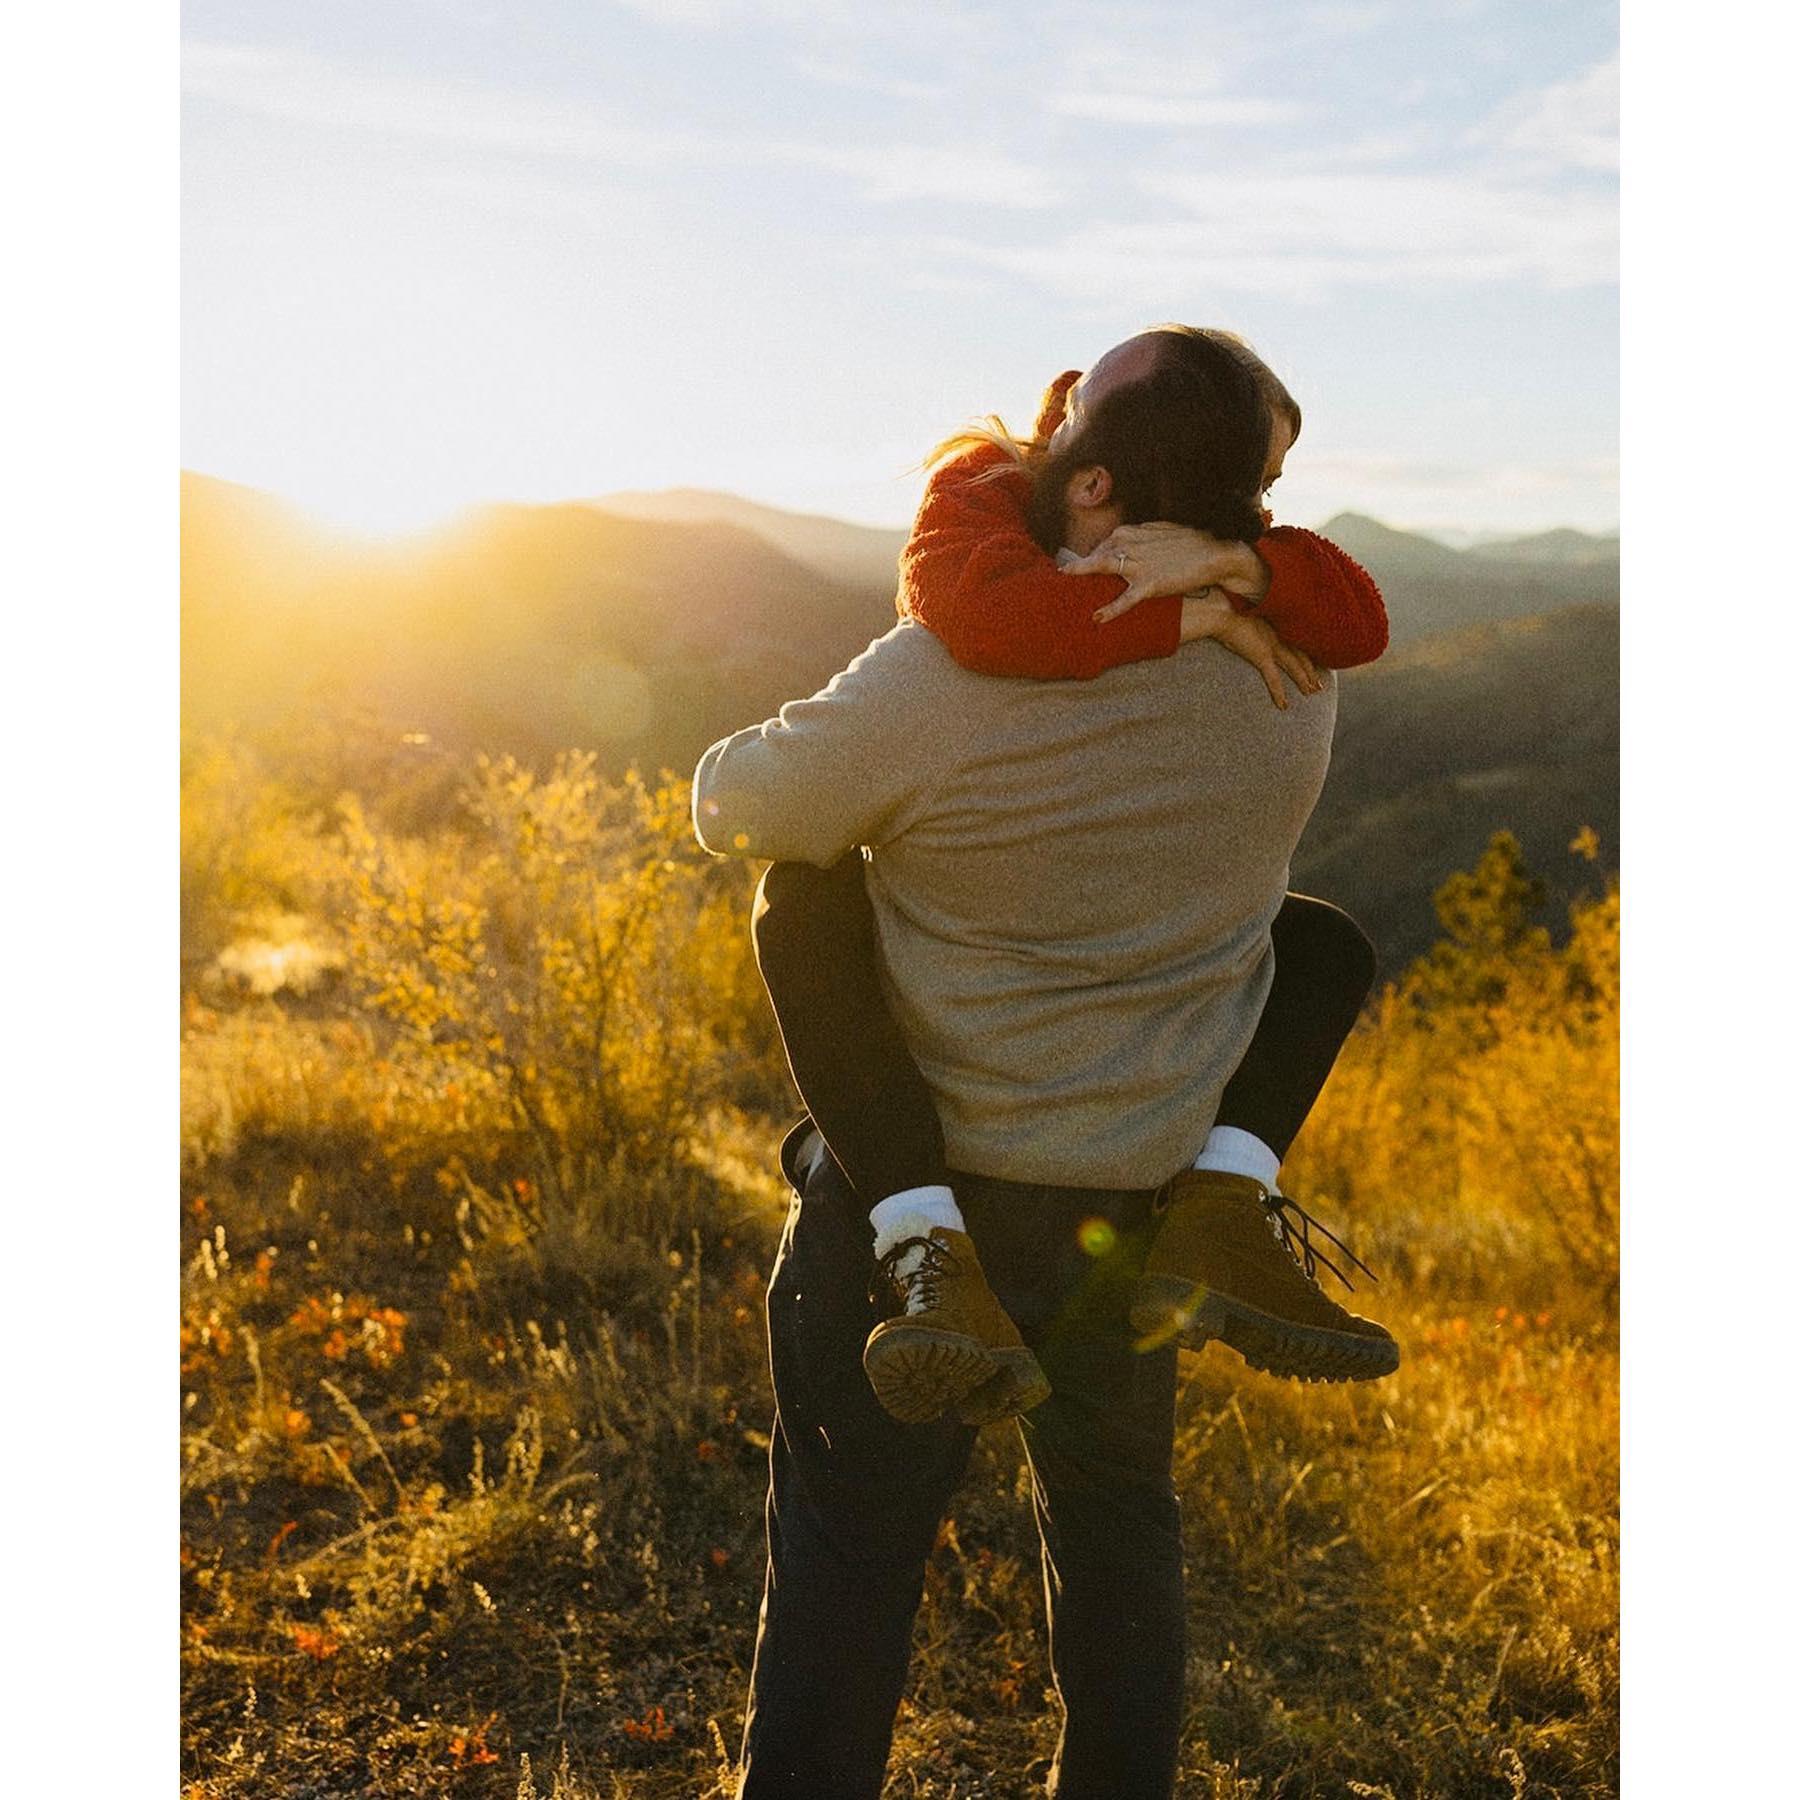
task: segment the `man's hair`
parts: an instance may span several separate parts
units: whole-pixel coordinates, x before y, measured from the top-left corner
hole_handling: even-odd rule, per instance
[[[1240,339],[1193,327],[1164,324],[1147,333],[1159,340],[1151,367],[1143,376],[1113,388],[1091,408],[1065,442],[1031,460],[1032,494],[1028,513],[1034,538],[1048,551],[1062,543],[1067,482],[1076,469],[1097,466],[1107,469],[1124,524],[1164,521],[1196,528],[1223,539],[1252,541],[1261,534],[1263,476],[1272,430],[1272,395],[1256,372],[1263,367]]]

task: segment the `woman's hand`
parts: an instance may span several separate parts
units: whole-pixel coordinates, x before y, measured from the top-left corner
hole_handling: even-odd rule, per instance
[[[1208,593],[1186,596],[1182,603],[1180,641],[1184,643],[1208,637],[1252,664],[1261,674],[1277,709],[1286,710],[1288,703],[1282,678],[1285,673],[1303,696],[1322,692],[1324,683],[1310,657],[1286,643],[1265,620],[1235,611],[1226,595],[1216,589]]]
[[[1258,600],[1267,589],[1268,571],[1249,544],[1219,539],[1199,530],[1165,522],[1120,526],[1087,556],[1065,566],[1065,573],[1112,573],[1128,581],[1124,594],[1094,613],[1095,622],[1105,622],[1124,613],[1146,598],[1171,595],[1191,595],[1214,586]]]

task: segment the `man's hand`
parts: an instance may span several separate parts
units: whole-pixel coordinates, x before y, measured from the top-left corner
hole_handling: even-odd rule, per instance
[[[1121,576],[1129,583],[1123,595],[1095,612],[1094,621],[1103,623],[1123,614],[1144,599],[1170,595],[1191,595],[1215,586],[1256,601],[1267,591],[1269,572],[1250,544],[1219,539],[1199,530],[1165,522],[1118,527],[1087,556],[1065,566],[1065,574],[1104,573]]]
[[[1266,621],[1234,610],[1225,594],[1216,591],[1184,597],[1182,607],[1180,641],[1184,643],[1209,637],[1253,665],[1261,674],[1277,709],[1286,710],[1288,703],[1282,678],[1285,673],[1303,696],[1322,692],[1324,684],[1314,664],[1303,652],[1286,644]]]

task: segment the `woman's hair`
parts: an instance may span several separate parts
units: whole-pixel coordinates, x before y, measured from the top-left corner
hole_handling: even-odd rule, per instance
[[[1192,526],[1222,538],[1252,541],[1263,532],[1262,480],[1274,416],[1284,416],[1297,438],[1302,414],[1292,395],[1241,336],[1222,329],[1162,323],[1143,333],[1163,338],[1149,373],[1112,390],[1087,412],[1077,430],[1052,452],[1043,438],[1019,438],[992,414],[937,446],[926,461],[932,467],[979,445],[997,445],[1011,458],[971,479],[992,479],[1023,469],[1032,477],[1031,529],[1046,549],[1060,542],[1066,478],[1078,468],[1100,465],[1112,476],[1114,498],[1128,524],[1160,520]]]
[[[1273,416],[1281,416],[1289,423],[1292,439],[1299,439],[1303,421],[1301,409],[1285,385],[1260,357],[1246,339],[1234,332],[1220,328],[1195,328],[1172,324],[1151,328],[1176,333],[1197,331],[1238,358],[1257,382]]]

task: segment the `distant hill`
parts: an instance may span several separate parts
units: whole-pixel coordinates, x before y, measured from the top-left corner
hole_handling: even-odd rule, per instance
[[[1365,516],[1346,511],[1316,528],[1363,564],[1381,585],[1389,614],[1392,644],[1399,646],[1478,623],[1538,615],[1572,604],[1619,602],[1618,540],[1568,531],[1482,543],[1461,550],[1419,534],[1400,531]]]
[[[836,582],[892,588],[896,579],[896,564],[907,535],[905,529],[864,527],[821,515],[796,513],[751,502],[734,495],[708,490],[678,488],[653,492],[629,491],[601,496],[591,503],[601,510],[623,517],[678,523],[726,523],[751,532],[786,555]]]
[[[247,730],[322,802],[345,786],[405,789],[421,823],[442,804],[462,753],[508,750],[537,763],[564,747],[595,749],[604,767],[689,770],[710,741],[820,687],[894,619],[892,567],[878,581],[837,581],[742,523],[635,518],[588,504],[486,507],[430,537],[381,548],[347,546],[268,495],[191,473],[182,478],[183,714],[194,727]],[[1428,895],[1447,873],[1472,862],[1494,829],[1510,826],[1561,893],[1594,870],[1572,864],[1564,847],[1581,825],[1592,824],[1617,863],[1618,607],[1586,598],[1617,564],[1450,548],[1346,513],[1325,529],[1375,572],[1388,595],[1396,645],[1380,664],[1344,677],[1334,770],[1295,867],[1298,882],[1357,911],[1394,967],[1436,935]],[[850,546],[878,533],[843,525]]]
[[[1523,537],[1483,540],[1468,547],[1476,558],[1553,563],[1562,566],[1592,566],[1618,563],[1621,543],[1617,534],[1596,535],[1563,528]]]

